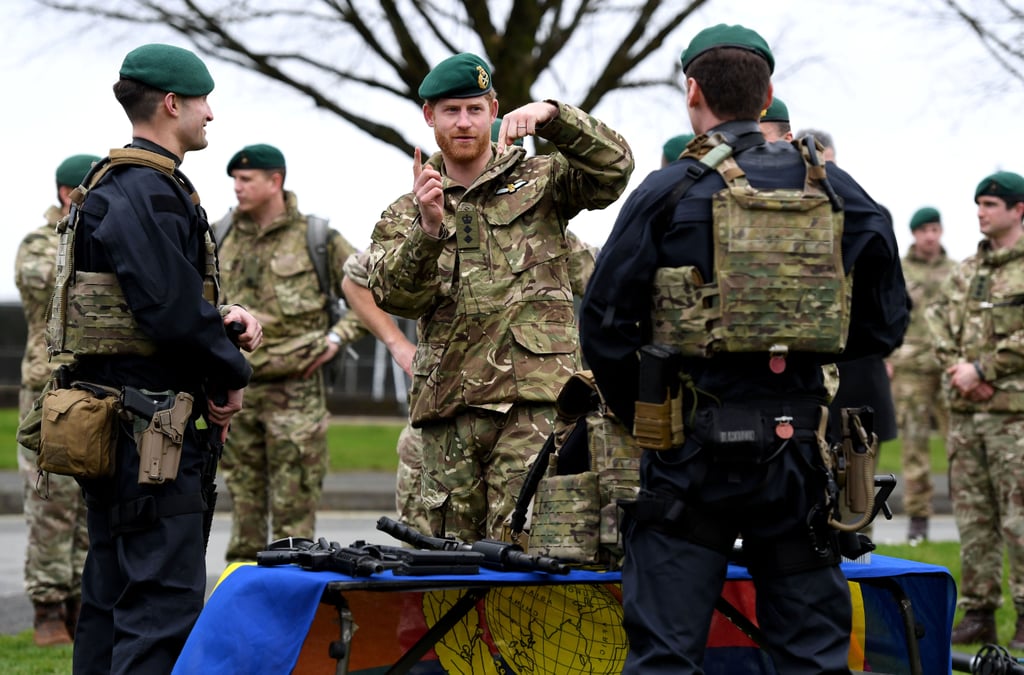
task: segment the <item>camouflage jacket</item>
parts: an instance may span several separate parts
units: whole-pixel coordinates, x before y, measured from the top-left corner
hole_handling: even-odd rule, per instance
[[[51,371],[44,337],[55,283],[58,235],[54,227],[62,216],[61,210],[56,206],[50,206],[44,214],[46,223],[25,236],[18,249],[15,262],[15,281],[21,297],[22,306],[27,326],[27,338],[25,351],[21,364],[21,387],[37,392],[42,389],[49,377]]]
[[[943,285],[935,303],[925,311],[938,362],[945,368],[959,362],[978,362],[986,380],[997,390],[992,398],[984,402],[972,402],[960,397],[954,390],[950,392],[951,409],[960,412],[1024,412],[1024,237],[1012,247],[993,250],[987,240],[980,243],[976,254],[962,261]]]
[[[391,204],[375,227],[370,259],[370,287],[379,306],[390,313],[419,320],[417,352],[413,362],[411,421],[417,425],[454,416],[469,407],[505,412],[516,402],[553,402],[564,381],[579,367],[570,267],[570,247],[565,235],[569,220],[583,209],[602,209],[615,201],[625,189],[634,166],[631,149],[620,135],[576,107],[558,103],[559,115],[537,131],[557,147],[556,154],[528,157],[516,146],[500,157],[496,153],[483,172],[468,189],[447,178],[439,152],[427,161],[442,173],[446,207],[441,238],[429,237],[418,224],[418,209],[410,192]]]
[[[912,301],[910,322],[904,337],[903,344],[889,356],[889,360],[897,371],[904,371],[921,374],[936,374],[942,369],[936,359],[931,337],[925,317],[925,310],[934,303],[942,284],[950,275],[955,267],[955,262],[948,258],[944,249],[938,258],[929,262],[917,255],[916,246],[912,245],[902,261],[902,267],[908,293]]]
[[[298,376],[327,348],[325,337],[329,330],[338,333],[346,344],[367,335],[365,327],[352,315],[347,315],[333,326],[329,326],[326,296],[321,292],[316,272],[307,247],[306,218],[298,211],[296,195],[285,191],[286,212],[263,231],[245,214],[233,211],[231,229],[218,245],[222,296],[225,303],[245,306],[261,322],[264,332],[264,342],[260,349],[246,355],[254,370],[253,379],[265,381]],[[335,230],[328,230],[328,266],[334,291],[341,297],[342,265],[355,248]]]

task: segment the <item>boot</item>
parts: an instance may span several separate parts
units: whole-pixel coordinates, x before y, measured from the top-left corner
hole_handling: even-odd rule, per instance
[[[81,607],[81,597],[69,598],[65,600],[64,606],[65,612],[65,623],[69,636],[74,639]]]
[[[964,644],[983,643],[998,644],[997,630],[995,622],[994,610],[982,610],[967,610],[959,624],[953,629],[951,637],[951,644],[960,645]]]
[[[907,541],[910,546],[916,546],[921,543],[927,541],[928,537],[928,517],[915,516],[910,518]]]
[[[70,644],[72,640],[65,624],[64,609],[62,603],[36,603],[34,618],[34,643],[40,647],[65,644]]]
[[[1018,615],[1016,623],[1015,635],[1007,645],[1009,649],[1018,650],[1024,650],[1024,615]]]

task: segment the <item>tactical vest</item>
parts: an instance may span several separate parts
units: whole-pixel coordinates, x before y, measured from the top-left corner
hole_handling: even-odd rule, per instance
[[[98,162],[71,195],[72,206],[70,212],[56,225],[59,236],[55,287],[47,329],[47,346],[50,354],[97,355],[132,354],[147,356],[155,352],[156,346],[140,329],[131,312],[115,273],[76,271],[74,262],[75,234],[80,217],[80,208],[90,190],[100,183],[110,169],[124,165],[137,165],[155,169],[173,178],[189,195],[193,205],[199,209],[199,196],[189,181],[176,167],[172,159],[160,154],[137,148],[111,149],[109,156]],[[208,228],[204,235],[204,271],[203,297],[212,304],[216,304],[219,294],[215,245]]]
[[[693,140],[682,156],[698,159],[719,172],[727,186],[712,197],[715,280],[708,282],[694,266],[657,269],[653,282],[652,343],[677,346],[685,356],[709,357],[718,352],[769,352],[773,371],[782,372],[788,352],[840,353],[845,347],[849,324],[852,280],[844,273],[841,246],[843,214],[839,200],[830,189],[814,143],[795,141],[807,168],[804,188],[760,190],[750,185],[723,138],[718,134]]]
[[[618,499],[636,499],[640,485],[640,459],[642,451],[625,426],[614,417],[600,395],[590,370],[576,372],[566,383],[557,399],[557,415],[550,452],[538,456],[536,470],[545,472],[536,489],[528,546],[531,553],[539,553],[569,561],[615,568],[621,565],[623,545],[619,527]]]

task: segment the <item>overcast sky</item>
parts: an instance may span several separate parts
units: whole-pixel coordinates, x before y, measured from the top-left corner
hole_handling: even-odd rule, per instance
[[[742,23],[761,32],[772,45],[776,60],[775,92],[788,104],[794,128],[818,127],[834,134],[838,161],[880,202],[891,210],[902,251],[911,241],[907,224],[913,211],[924,204],[938,207],[944,217],[946,248],[958,260],[973,252],[979,237],[972,192],[986,174],[1003,169],[1024,173],[1024,134],[1019,133],[1023,87],[1002,74],[964,27],[936,19],[938,0],[877,1],[850,3],[791,0],[760,2],[716,0],[681,28],[664,58],[673,60],[696,30],[718,22]],[[13,265],[20,238],[43,222],[41,213],[55,201],[54,170],[66,156],[79,153],[103,154],[130,141],[130,126],[110,91],[125,52],[145,42],[164,41],[189,46],[162,30],[120,29],[75,36],[75,18],[67,16],[34,17],[32,0],[0,1],[0,22],[6,34],[0,60],[5,104],[0,107],[0,126],[4,131],[3,179],[6,227],[0,230],[0,301],[17,301]],[[382,209],[411,186],[411,158],[370,138],[281,87],[227,64],[207,60],[217,86],[209,98],[215,119],[207,128],[209,148],[186,155],[182,168],[196,186],[212,219],[217,219],[234,203],[231,179],[224,173],[227,160],[245,144],[264,142],[279,146],[288,161],[287,187],[297,193],[301,210],[326,216],[358,249],[366,246]],[[667,137],[690,130],[680,95],[632,93],[611,96],[592,112],[627,137],[637,158],[631,188],[659,166],[660,146]],[[602,212],[581,214],[571,228],[585,240],[599,246],[612,228],[619,203]],[[430,148],[433,139],[413,105],[406,110],[390,111],[411,129],[423,128],[418,140]],[[563,92],[537,89],[537,97],[558,99]]]

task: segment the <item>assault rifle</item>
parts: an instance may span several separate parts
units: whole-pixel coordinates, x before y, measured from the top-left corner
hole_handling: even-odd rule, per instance
[[[377,521],[377,529],[389,534],[393,537],[418,549],[425,549],[429,551],[472,552],[480,553],[483,557],[480,564],[491,569],[507,571],[545,572],[551,574],[568,574],[570,570],[569,566],[553,557],[526,554],[517,544],[486,539],[470,543],[463,542],[453,538],[444,538],[425,535],[404,524],[384,516]]]
[[[272,542],[267,550],[257,552],[257,563],[262,566],[275,566],[293,564],[312,571],[334,571],[354,577],[366,577],[390,569],[395,576],[423,576],[443,574],[477,574],[484,554],[468,552],[431,551],[415,550],[405,548],[370,544],[360,540],[349,546],[343,546],[320,537],[317,541],[290,537]]]

